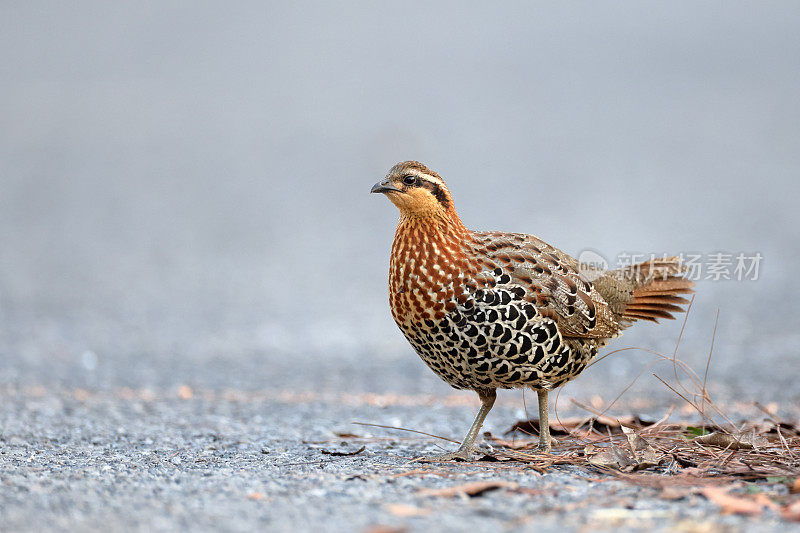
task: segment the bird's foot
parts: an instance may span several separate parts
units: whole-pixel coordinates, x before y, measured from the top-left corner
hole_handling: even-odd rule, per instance
[[[459,448],[457,451],[419,457],[414,461],[425,463],[447,462],[452,461],[470,461],[475,450],[474,448]]]
[[[536,446],[535,450],[540,453],[545,454],[549,454],[551,451],[551,444],[546,444],[540,443]]]
[[[536,448],[537,451],[541,453],[548,454],[551,452],[552,445],[557,445],[558,441],[550,437],[547,442],[540,440]]]

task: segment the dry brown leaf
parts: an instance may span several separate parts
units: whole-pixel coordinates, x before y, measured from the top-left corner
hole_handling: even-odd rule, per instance
[[[653,425],[652,421],[644,420],[638,416],[628,416],[616,418],[603,415],[589,418],[573,417],[550,421],[549,427],[552,435],[570,435],[579,428],[587,429],[591,426],[595,431],[602,434],[613,433],[620,433],[622,424],[634,427],[647,427]],[[537,435],[539,431],[539,419],[534,419],[516,421],[505,434],[520,432],[529,435]]]
[[[800,477],[799,477],[797,478],[796,478],[790,489],[789,488],[791,494],[800,494]]]
[[[642,451],[648,449],[650,447],[646,440],[633,429],[629,427],[625,426],[620,426],[627,439],[632,452]]]
[[[800,435],[800,428],[798,425],[786,422],[777,422],[769,420],[762,421],[748,424],[748,427],[755,430],[757,434],[770,437],[777,437],[779,434],[786,439]]]
[[[463,484],[439,489],[419,489],[418,494],[422,496],[443,497],[470,496],[478,496],[486,492],[502,488],[514,489],[518,488],[516,483],[500,481],[483,481]]]
[[[327,455],[340,457],[357,455],[365,450],[365,445],[360,448],[352,452],[344,452],[332,451],[324,449],[321,450],[321,453]]]
[[[431,510],[418,507],[412,505],[402,504],[386,504],[384,507],[388,512],[395,516],[404,518],[409,517],[425,516],[431,513]]]
[[[800,424],[796,424],[781,422],[775,427],[771,428],[770,432],[777,433],[779,429],[784,437],[795,436],[800,436]]]
[[[780,514],[783,519],[789,521],[793,521],[800,522],[800,500],[796,500],[796,501],[780,509]]]
[[[247,495],[247,498],[251,500],[265,500],[266,496],[262,493],[258,492],[254,492]]]
[[[629,445],[633,453],[637,460],[637,470],[659,465],[664,460],[664,456],[654,448],[635,430],[626,426],[622,426],[622,430],[625,434],[628,440]]]
[[[760,493],[752,497],[746,497],[728,494],[732,487],[708,487],[701,489],[700,493],[708,499],[720,507],[722,514],[758,515],[762,513],[764,508],[769,508],[777,510],[781,509],[764,494]]]
[[[590,464],[620,470],[624,470],[630,468],[636,463],[632,453],[625,448],[615,446],[602,449],[598,452],[594,445],[590,444],[583,450]]]
[[[518,450],[526,448],[531,446],[532,442],[527,440],[523,441],[513,441],[499,438],[494,436],[489,432],[484,432],[484,438],[490,440],[494,445],[503,447],[509,449],[514,450]]]
[[[599,448],[591,444],[584,448],[584,454],[590,464],[616,469],[625,472],[633,472],[659,465],[666,458],[656,450],[636,431],[626,426],[621,426],[627,440],[627,446],[614,446],[603,448]]]
[[[343,432],[334,432],[335,435],[340,438],[361,438],[359,435],[351,433]]]
[[[507,435],[511,433],[518,432],[531,436],[538,435],[540,426],[539,425],[539,419],[531,419],[527,420],[521,420],[514,423],[509,430],[503,433]],[[552,424],[554,423],[549,424],[551,435],[570,435],[570,428],[564,426],[568,426],[569,419],[563,421],[565,425]],[[577,427],[577,423],[576,421],[575,427]]]
[[[693,440],[702,444],[710,445],[730,449],[728,450],[748,449],[752,449],[756,446],[766,446],[769,442],[764,438],[755,434],[755,431],[737,435],[733,435],[728,433],[715,432],[697,437]]]

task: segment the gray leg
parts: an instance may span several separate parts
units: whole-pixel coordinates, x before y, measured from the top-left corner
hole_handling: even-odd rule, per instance
[[[488,389],[486,390],[476,391],[481,399],[482,404],[478,413],[472,425],[458,449],[454,452],[422,457],[419,460],[423,462],[437,462],[458,459],[466,461],[470,459],[474,450],[474,443],[485,419],[494,404],[496,397],[496,389]]]
[[[549,415],[548,394],[548,390],[537,390],[539,411],[539,449],[546,452],[550,450],[551,446],[551,440],[549,428]]]

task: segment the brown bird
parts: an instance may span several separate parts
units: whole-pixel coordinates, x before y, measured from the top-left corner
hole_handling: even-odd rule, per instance
[[[548,392],[576,377],[610,339],[619,336],[622,330],[638,320],[657,321],[683,309],[688,300],[678,295],[692,292],[693,283],[682,277],[685,271],[678,258],[664,258],[609,271],[586,265],[536,237],[518,233],[470,231],[463,225],[454,207],[452,197],[442,177],[417,161],[397,163],[384,179],[372,186],[371,193],[384,193],[401,212],[390,255],[389,300],[393,319],[424,362],[442,379],[455,388],[475,390],[483,403],[475,420],[457,451],[422,459],[429,460],[470,459],[475,439],[496,398],[496,389],[526,387],[537,391],[539,404],[540,450],[551,449],[548,420]]]

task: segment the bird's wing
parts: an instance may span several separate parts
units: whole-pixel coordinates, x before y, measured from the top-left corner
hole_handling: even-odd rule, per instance
[[[476,284],[491,288],[507,287],[516,290],[517,286],[524,291],[523,298],[534,305],[541,317],[553,319],[563,337],[609,338],[617,335],[620,328],[606,301],[579,270],[578,261],[560,250],[531,235],[497,232],[473,232],[473,253],[480,263],[483,270],[476,277]]]

